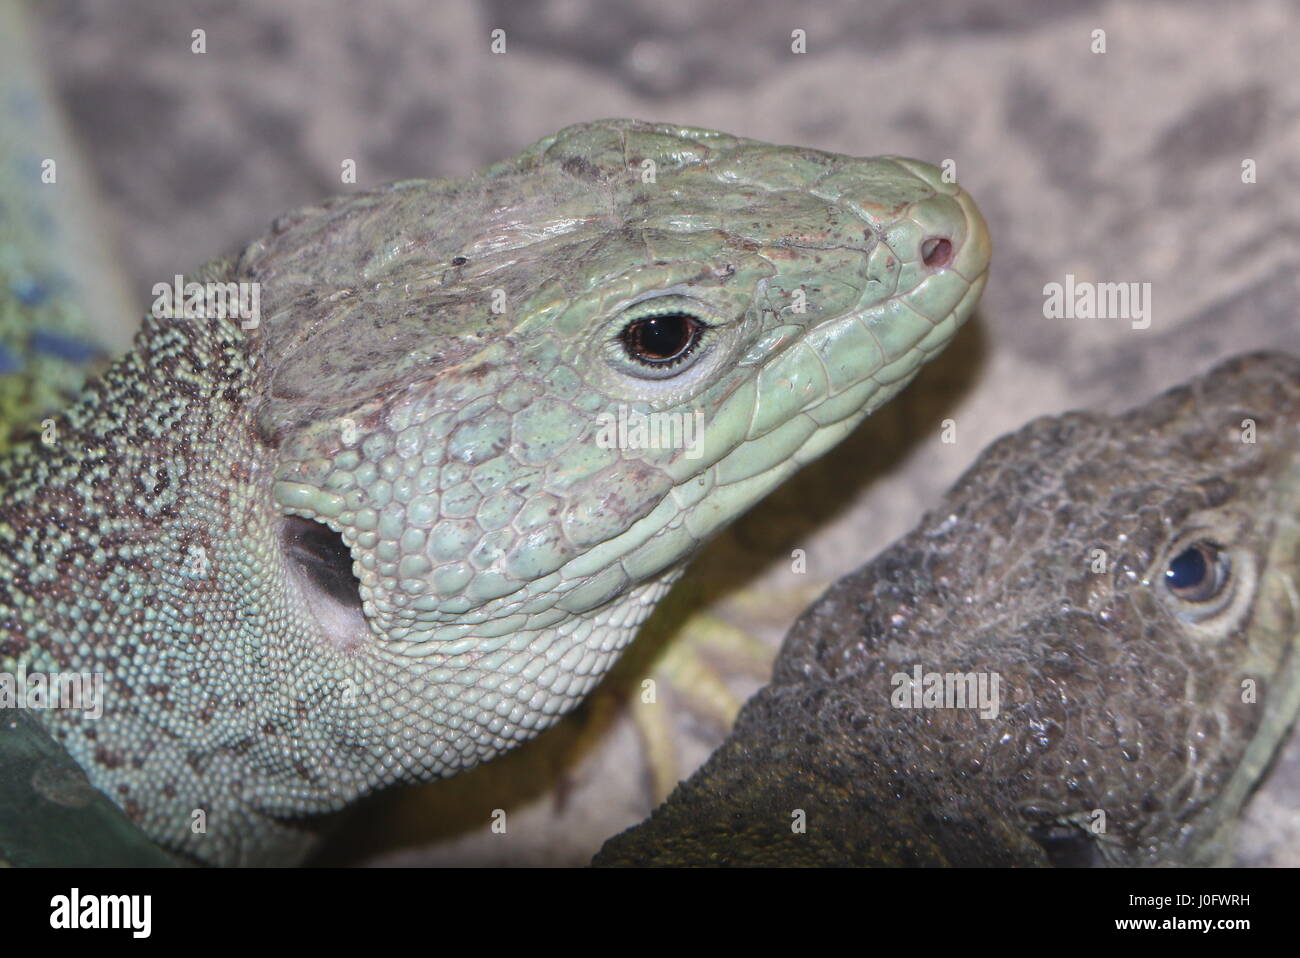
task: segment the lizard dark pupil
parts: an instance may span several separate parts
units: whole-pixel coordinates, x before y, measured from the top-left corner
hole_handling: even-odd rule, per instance
[[[622,335],[625,348],[632,357],[643,362],[656,365],[669,364],[684,358],[697,344],[702,323],[698,319],[685,313],[672,313],[635,320],[626,327]]]
[[[1220,593],[1224,578],[1219,567],[1219,549],[1211,543],[1198,542],[1178,553],[1168,564],[1164,573],[1167,586],[1174,595],[1181,599],[1194,602],[1206,602]]]

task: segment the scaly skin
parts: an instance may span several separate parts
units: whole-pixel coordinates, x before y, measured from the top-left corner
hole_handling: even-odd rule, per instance
[[[645,823],[605,843],[596,864],[829,864],[880,865],[1211,864],[1227,860],[1239,811],[1300,709],[1300,359],[1279,354],[1252,354],[1233,360],[1121,417],[1079,413],[1038,420],[990,447],[917,528],[861,569],[839,581],[793,625],[779,655],[773,681],[745,706],[731,738]],[[1001,709],[987,719],[971,708],[896,708],[893,675],[925,672],[998,674]],[[1205,542],[1219,547],[1198,575],[1173,560]],[[796,808],[806,814],[806,834],[791,830]],[[1255,421],[1254,442],[1242,428],[1247,419]]]
[[[465,181],[407,181],[290,214],[233,262],[209,267],[196,278],[261,284],[261,325],[246,331],[236,319],[148,319],[135,344],[58,421],[55,442],[26,444],[0,465],[0,614],[4,667],[106,673],[105,718],[84,724],[77,713],[43,713],[51,729],[108,795],[163,845],[218,864],[287,859],[303,851],[305,836],[283,820],[333,810],[384,784],[450,775],[515,746],[566,713],[601,678],[698,545],[899,391],[966,319],[982,287],[990,250],[984,224],[966,195],[925,164],[892,158],[854,159],[673,126],[611,121],[572,127]],[[700,449],[605,447],[601,430],[620,411],[702,414]],[[678,363],[648,367],[624,333],[652,316],[671,329],[699,328],[699,343]],[[206,812],[206,831],[190,829],[197,809]]]

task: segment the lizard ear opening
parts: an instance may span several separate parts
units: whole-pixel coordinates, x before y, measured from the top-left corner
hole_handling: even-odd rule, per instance
[[[359,585],[352,571],[352,555],[339,534],[321,523],[295,516],[286,518],[282,534],[287,553],[298,565],[315,587],[341,605],[359,609],[361,605]]]
[[[353,559],[350,551],[339,534],[322,523],[296,516],[285,517],[281,530],[281,544],[293,575],[327,639],[339,649],[353,648],[368,636],[369,630],[363,613],[359,582],[353,573]]]

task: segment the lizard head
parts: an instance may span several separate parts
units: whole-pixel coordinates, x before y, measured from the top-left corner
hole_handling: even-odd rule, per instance
[[[529,737],[574,705],[604,674],[682,565],[703,540],[849,432],[865,415],[899,391],[969,314],[984,284],[990,246],[982,219],[966,194],[925,163],[893,158],[860,159],[769,145],[702,130],[624,121],[574,126],[465,181],[400,183],[293,214],[245,252],[235,273],[262,286],[260,436],[274,451],[274,500],[282,518],[284,564],[320,639],[307,670],[349,676],[353,727],[375,730],[360,748],[390,779],[454,773]]]
[[[853,703],[822,738],[842,743],[858,776],[878,776],[879,794],[918,793],[928,827],[963,827],[995,849],[1071,864],[1210,864],[1230,853],[1232,826],[1300,707],[1300,602],[1296,569],[1300,546],[1300,360],[1276,353],[1240,356],[1122,416],[1076,413],[1038,420],[991,446],[917,529],[858,572],[840,581],[790,630],[766,705],[799,717],[785,723],[794,737],[818,724],[803,708],[819,689],[841,689]],[[899,677],[914,679],[917,665],[924,675],[999,680],[989,704],[896,700]]]

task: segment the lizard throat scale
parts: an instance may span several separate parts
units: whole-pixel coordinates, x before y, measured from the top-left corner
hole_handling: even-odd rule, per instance
[[[901,390],[968,317],[983,287],[991,248],[981,216],[965,193],[928,164],[889,156],[863,159],[761,143],[701,129],[619,120],[572,126],[464,180],[400,182],[291,213],[236,258],[206,266],[189,280],[260,284],[261,323],[148,317],[133,346],[55,419],[54,442],[21,442],[0,464],[0,658],[5,669],[103,672],[104,717],[92,722],[73,709],[45,711],[41,718],[105,793],[162,845],[213,864],[292,859],[305,839],[284,820],[337,809],[383,785],[449,776],[518,745],[573,708],[607,671],[698,546]],[[600,441],[611,420],[653,414],[702,425],[688,449]],[[195,809],[206,812],[206,834],[190,830]]]

